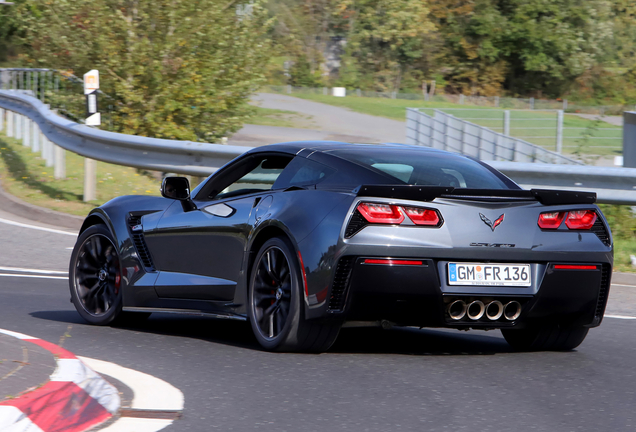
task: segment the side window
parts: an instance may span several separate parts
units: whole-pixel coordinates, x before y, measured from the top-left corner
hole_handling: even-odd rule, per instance
[[[295,157],[289,164],[274,184],[273,189],[286,189],[293,186],[303,187],[317,184],[336,171],[336,170],[320,163],[309,160],[303,157]]]
[[[266,156],[247,160],[244,164],[231,171],[215,184],[215,189],[211,191],[210,198],[215,199],[222,199],[237,196],[266,191],[270,190],[287,165],[288,165],[292,157],[282,156]]]

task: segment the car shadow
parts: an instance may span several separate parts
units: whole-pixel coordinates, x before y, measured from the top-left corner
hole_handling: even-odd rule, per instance
[[[512,353],[514,352],[497,331],[489,332],[477,331],[463,332],[445,329],[424,329],[396,327],[390,330],[372,327],[363,328],[343,328],[334,344],[326,354],[373,354],[428,355],[434,356],[447,355],[490,355]],[[154,313],[147,320],[116,325],[111,327],[142,333],[199,339],[203,341],[241,348],[262,351],[252,332],[249,322],[216,319],[207,317]],[[93,327],[87,323],[74,311],[39,311],[29,314],[35,318]]]

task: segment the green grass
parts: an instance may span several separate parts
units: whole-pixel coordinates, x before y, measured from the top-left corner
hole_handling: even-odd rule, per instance
[[[426,102],[419,100],[411,100],[352,96],[336,97],[321,94],[299,93],[292,93],[291,96],[346,108],[362,113],[404,121],[406,116],[406,108],[419,108],[427,114],[432,115],[435,109],[446,109],[448,113],[476,124],[490,128],[498,132],[503,132],[503,111],[499,108],[471,106],[442,102]],[[609,155],[622,155],[622,141],[618,139],[597,139],[603,137],[622,138],[621,128],[602,121],[589,120],[570,114],[564,114],[563,150],[564,154]],[[511,110],[511,135],[541,146],[549,150],[556,150],[556,112]],[[548,127],[551,129],[528,129],[526,128]],[[566,128],[582,128],[574,130]]]
[[[636,269],[631,266],[630,254],[632,255],[636,255],[636,239],[631,239],[627,240],[621,239],[614,239],[614,271],[631,272],[636,272]]]
[[[159,195],[160,181],[149,174],[133,168],[97,162],[97,199],[87,203],[83,201],[84,158],[71,152],[66,151],[66,179],[54,180],[54,167],[45,167],[45,162],[38,153],[33,153],[29,147],[24,147],[18,140],[9,138],[0,132],[0,177],[3,189],[7,192],[29,203],[62,212],[84,216],[93,208],[115,197],[122,195]]]
[[[296,112],[292,111],[256,107],[256,113],[246,121],[247,124],[284,127],[308,127],[311,120],[311,116],[305,116]]]

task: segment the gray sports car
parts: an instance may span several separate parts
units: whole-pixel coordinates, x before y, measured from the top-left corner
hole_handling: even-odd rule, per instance
[[[193,313],[249,321],[259,343],[270,351],[325,351],[333,344],[344,322],[465,329],[500,329],[508,342],[518,350],[572,350],[584,340],[589,328],[600,325],[608,296],[613,260],[611,232],[591,193],[548,190],[525,190],[485,163],[464,156],[428,148],[393,145],[359,145],[335,142],[298,142],[259,147],[231,161],[191,191],[186,177],[167,177],[162,184],[162,197],[121,196],[93,210],[84,222],[70,262],[70,293],[79,314],[92,324],[105,325],[121,319],[143,319],[153,312]]]

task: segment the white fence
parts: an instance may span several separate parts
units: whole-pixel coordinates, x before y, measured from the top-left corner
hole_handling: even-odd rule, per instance
[[[548,150],[523,140],[505,135],[492,130],[461,119],[439,110],[434,110],[434,116],[430,116],[414,108],[407,109],[406,144],[421,145],[463,154],[488,161],[539,162],[543,163],[583,165],[583,163]]]

